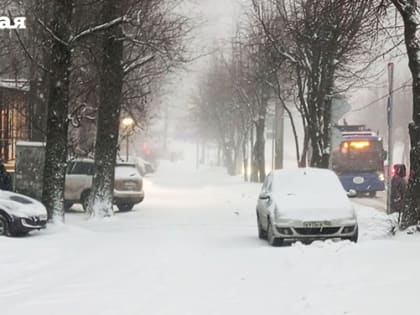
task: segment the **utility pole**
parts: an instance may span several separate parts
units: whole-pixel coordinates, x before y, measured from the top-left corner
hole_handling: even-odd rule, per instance
[[[129,160],[129,134],[127,134],[126,137],[126,162],[130,161]]]
[[[393,157],[392,124],[392,118],[393,96],[394,74],[394,65],[391,61],[388,65],[388,82],[389,92],[387,104],[387,112],[388,134],[388,156],[387,179],[387,213],[390,214],[391,212],[391,181]]]
[[[271,166],[272,170],[276,169],[276,145],[275,145],[277,138],[277,124],[278,126],[277,119],[277,107],[278,105],[276,103],[275,108],[275,112],[273,117],[272,130],[272,157]]]

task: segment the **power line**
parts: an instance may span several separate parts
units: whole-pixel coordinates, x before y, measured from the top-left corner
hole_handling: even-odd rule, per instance
[[[354,109],[349,112],[354,112],[361,111],[371,106],[372,105],[377,103],[382,100],[387,98],[389,95],[390,94],[386,94],[377,99],[376,99],[369,103],[359,108]],[[402,89],[411,86],[406,84],[412,80],[410,79],[406,81],[401,86],[396,89],[392,90],[392,93],[396,92]]]

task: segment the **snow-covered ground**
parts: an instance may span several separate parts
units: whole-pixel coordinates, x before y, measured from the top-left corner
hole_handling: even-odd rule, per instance
[[[375,209],[355,203],[360,225],[360,243],[326,241],[305,245],[298,243],[283,247],[273,248],[257,238],[255,206],[260,185],[243,183],[240,178],[227,176],[223,169],[203,167],[197,172],[191,160],[173,163],[162,162],[157,174],[145,180],[146,200],[129,213],[117,213],[113,218],[101,221],[88,221],[84,214],[76,211],[68,214],[65,226],[50,226],[47,230],[22,238],[0,238],[0,315],[91,315],[95,314],[108,315],[216,315],[279,314],[330,315],[347,314],[358,315],[417,314],[419,307],[417,300],[420,277],[420,237],[402,234],[392,237],[388,235],[390,224],[388,217]]]

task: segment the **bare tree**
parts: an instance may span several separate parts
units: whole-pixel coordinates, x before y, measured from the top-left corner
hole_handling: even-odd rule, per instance
[[[95,169],[92,186],[92,191],[88,209],[93,215],[106,216],[112,215],[114,179],[114,172],[116,157],[120,120],[119,120],[121,108],[123,77],[123,64],[122,66],[123,54],[122,29],[121,25],[115,25],[101,33],[102,41],[102,66],[100,70],[99,107],[97,121],[97,132],[95,150]],[[104,0],[102,4],[102,10],[101,15],[103,23],[122,16],[123,10],[123,1],[117,2],[110,0]]]
[[[246,99],[251,102],[253,117],[253,121],[255,129],[255,143],[253,143],[251,167],[251,180],[256,181],[263,182],[265,178],[265,129],[267,113],[271,92],[269,85],[267,84],[272,78],[273,73],[272,68],[271,61],[269,57],[270,51],[270,45],[262,35],[258,27],[251,26],[248,32],[248,42],[243,47],[245,48],[243,54],[245,57],[246,67],[244,63],[241,81],[244,86],[242,96],[247,95]]]
[[[209,132],[216,136],[217,140],[223,151],[224,163],[230,175],[234,175],[238,172],[236,167],[239,154],[240,141],[238,141],[237,118],[235,109],[232,82],[225,61],[221,55],[211,57],[210,68],[202,79],[198,88],[198,94],[194,101],[196,106],[192,114],[198,114],[199,119],[196,121],[201,134],[205,134]]]
[[[108,28],[103,34],[101,65],[99,71],[101,79],[100,86],[95,153],[95,172],[88,209],[93,215],[100,216],[112,215],[114,169],[116,161],[119,136],[120,114],[122,110],[136,120],[145,112],[145,104],[151,88],[155,87],[155,81],[169,72],[176,66],[185,62],[184,56],[185,50],[182,39],[192,30],[187,18],[170,13],[178,1],[169,2],[158,0],[141,1],[133,0],[117,4],[112,1],[103,1],[103,21],[118,19],[119,16],[127,16],[127,23]]]
[[[49,218],[63,219],[64,184],[65,180],[65,173],[67,157],[67,145],[68,123],[67,116],[68,110],[70,78],[71,58],[71,48],[68,42],[71,34],[71,30],[73,3],[72,0],[57,0],[52,3],[52,19],[45,25],[45,29],[52,36],[50,73],[48,87],[49,87],[47,129],[46,152],[44,173],[43,180],[43,202],[47,209],[49,214]]]
[[[354,73],[353,61],[363,55],[373,42],[374,34],[373,29],[374,5],[369,1],[350,1],[346,0],[312,1],[303,0],[295,1],[273,0],[274,1],[253,0],[253,4],[256,15],[264,30],[265,35],[274,47],[278,55],[287,60],[293,69],[295,82],[297,87],[296,92],[300,110],[303,115],[305,130],[311,145],[311,166],[328,167],[331,145],[330,135],[331,131],[331,100],[339,91],[339,83],[348,77],[348,73]],[[280,23],[281,27],[273,27],[276,23]],[[271,10],[271,15],[266,12]]]

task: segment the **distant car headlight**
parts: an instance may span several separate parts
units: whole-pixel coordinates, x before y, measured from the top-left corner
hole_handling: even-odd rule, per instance
[[[287,227],[278,227],[276,228],[278,233],[286,235],[293,235],[293,232],[291,228]]]
[[[378,177],[380,181],[384,181],[385,179],[384,174],[383,173],[379,173],[378,176]]]

